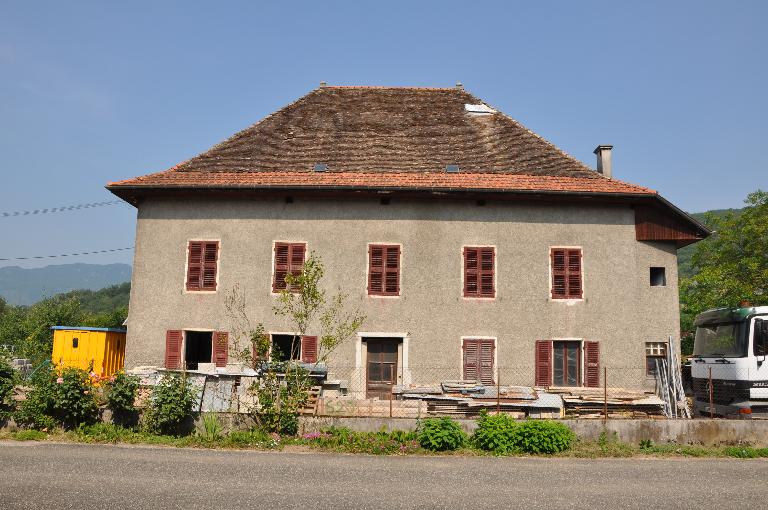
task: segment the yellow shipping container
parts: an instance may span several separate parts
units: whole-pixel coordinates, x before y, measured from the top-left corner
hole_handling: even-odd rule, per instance
[[[59,367],[74,367],[89,370],[92,363],[92,371],[104,378],[112,375],[123,368],[124,362],[126,331],[122,329],[81,327],[55,326],[51,328],[54,332],[52,359],[53,364]]]

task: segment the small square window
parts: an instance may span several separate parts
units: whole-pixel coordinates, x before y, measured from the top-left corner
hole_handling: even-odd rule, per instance
[[[79,340],[77,337],[73,337],[72,340],[72,348],[78,348],[78,344]]]
[[[664,342],[646,342],[645,346],[646,358],[646,374],[649,376],[656,376],[656,362],[666,359],[666,352],[667,344]]]
[[[666,286],[666,274],[665,267],[650,267],[650,286]]]

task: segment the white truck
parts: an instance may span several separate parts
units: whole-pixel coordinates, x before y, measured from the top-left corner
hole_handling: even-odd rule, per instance
[[[694,323],[696,327],[693,356],[690,356],[695,415],[747,418],[768,418],[768,335],[768,305],[759,307],[725,308],[709,310],[697,316]]]

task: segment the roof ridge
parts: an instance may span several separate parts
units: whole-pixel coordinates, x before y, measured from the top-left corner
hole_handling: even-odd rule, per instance
[[[408,86],[364,85],[323,85],[314,90],[327,89],[368,89],[379,90],[386,89],[409,90],[431,90],[440,91],[455,90],[459,91],[464,89],[456,86],[450,87],[436,87],[414,86]]]

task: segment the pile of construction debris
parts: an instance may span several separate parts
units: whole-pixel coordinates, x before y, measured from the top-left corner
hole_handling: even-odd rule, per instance
[[[561,396],[564,402],[566,418],[604,418],[607,407],[608,418],[665,418],[664,407],[665,402],[652,392],[648,392],[618,388],[606,388],[566,387],[552,387],[547,391]]]

